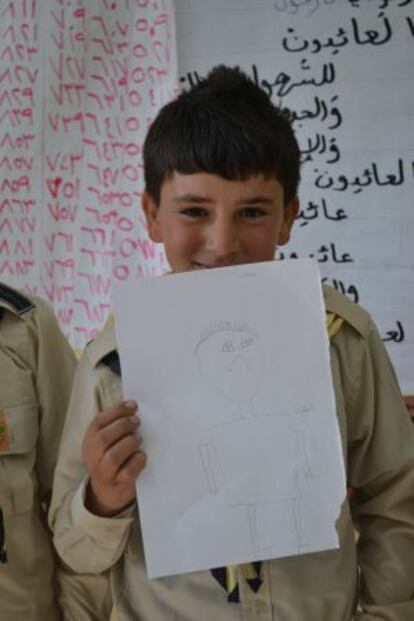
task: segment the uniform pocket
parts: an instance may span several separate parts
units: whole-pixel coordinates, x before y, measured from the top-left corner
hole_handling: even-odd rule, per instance
[[[34,402],[6,407],[1,407],[0,413],[0,506],[5,517],[12,517],[32,510],[34,497],[34,487],[32,473],[38,435],[38,406]]]
[[[0,457],[8,455],[19,455],[31,452],[36,445],[38,437],[38,413],[36,404],[25,404],[0,409]]]

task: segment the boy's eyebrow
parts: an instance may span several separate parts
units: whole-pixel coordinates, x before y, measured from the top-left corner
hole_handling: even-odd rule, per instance
[[[184,194],[173,197],[174,202],[181,203],[190,203],[205,204],[215,202],[210,198],[205,196],[194,194]],[[261,204],[274,204],[274,199],[270,197],[261,195],[241,199],[235,203],[238,205],[249,205],[249,206]]]
[[[243,205],[271,204],[275,203],[274,202],[274,199],[270,197],[266,196],[259,195],[244,199],[242,199],[236,203],[238,204]]]
[[[178,195],[173,198],[174,202],[181,203],[197,203],[202,204],[214,202],[209,198],[204,196],[193,194],[184,194],[182,195]]]

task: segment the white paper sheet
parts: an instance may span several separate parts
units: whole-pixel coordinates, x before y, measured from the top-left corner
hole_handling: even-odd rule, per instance
[[[125,397],[137,399],[141,416],[143,440],[149,461],[137,484],[142,531],[148,575],[156,577],[339,547],[335,525],[346,490],[343,461],[329,361],[328,340],[317,262],[306,260],[274,262],[159,277],[133,284],[119,283],[115,290],[116,329],[120,353]]]

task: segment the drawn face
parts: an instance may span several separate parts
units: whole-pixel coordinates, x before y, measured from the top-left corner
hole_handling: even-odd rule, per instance
[[[219,391],[229,398],[235,401],[247,400],[253,397],[259,386],[262,377],[263,367],[262,354],[257,336],[251,332],[234,330],[225,330],[214,333],[203,340],[196,349],[196,357],[199,368],[202,374],[212,387]]]
[[[297,199],[293,199],[288,205],[284,205],[284,191],[280,183],[274,178],[266,178],[260,175],[243,180],[226,180],[216,175],[205,173],[185,174],[175,173],[164,182],[161,191],[160,204],[156,205],[149,195],[144,193],[142,202],[146,217],[150,237],[155,242],[163,242],[168,261],[173,271],[178,272],[227,266],[273,260],[277,246],[287,243],[292,225],[299,206]]]

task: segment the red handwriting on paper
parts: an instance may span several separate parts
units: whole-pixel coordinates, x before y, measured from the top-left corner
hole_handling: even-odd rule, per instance
[[[125,90],[131,94],[125,101],[131,111],[142,101],[145,116],[141,115],[139,131],[145,136],[146,129],[160,105],[169,100],[175,93],[167,92],[166,85],[170,67],[170,59],[168,49],[171,45],[170,23],[168,15],[160,3],[150,11],[137,11],[131,34],[131,53],[128,60],[129,73],[125,82]],[[158,273],[166,267],[164,254],[146,236],[144,221],[134,219],[134,230],[125,230],[117,235],[117,245],[118,253],[112,277],[117,280],[146,277]],[[139,191],[136,196],[138,202],[140,195]],[[135,168],[139,174],[141,167]],[[137,177],[136,184],[141,181]],[[114,205],[119,210],[120,206]],[[105,198],[102,194],[99,198]],[[136,202],[130,208],[135,207]]]
[[[62,302],[69,305],[72,303],[72,298],[75,287],[66,285],[60,286],[54,283],[50,285],[46,285],[44,288],[47,298],[52,304],[56,302]]]
[[[164,3],[138,0],[88,2],[84,0],[56,1],[42,8],[42,29],[36,0],[13,0],[0,8],[0,241],[3,251],[0,268],[4,273],[17,274],[24,288],[31,287],[28,278],[37,261],[30,254],[37,245],[32,242],[41,224],[42,261],[41,265],[42,293],[50,300],[66,333],[81,346],[100,328],[109,309],[110,283],[115,279],[139,278],[155,274],[165,267],[164,254],[148,239],[138,212],[143,185],[142,164],[142,146],[146,131],[159,106],[174,95],[166,87],[171,69],[169,50],[172,46],[170,20]],[[46,57],[39,58],[39,31]],[[36,221],[41,209],[45,216]]]
[[[44,239],[46,247],[51,253],[55,252],[56,248],[60,245],[64,251],[69,253],[73,253],[74,247],[74,237],[73,233],[68,233],[64,231],[56,231],[48,235],[45,233]]]
[[[34,179],[39,176],[39,167],[35,155],[35,143],[37,136],[34,126],[34,111],[36,104],[35,92],[40,79],[38,47],[39,27],[36,8],[38,4],[33,0],[20,0],[22,1],[4,3],[0,11],[0,202],[0,278],[6,279],[24,290],[35,290],[33,282],[36,264],[34,239],[37,227],[37,215],[39,206],[34,193]]]
[[[91,295],[96,296],[104,295],[106,296],[110,294],[111,288],[111,278],[108,276],[103,276],[100,274],[93,274],[86,272],[78,272],[78,277],[85,280],[87,284],[87,288]]]
[[[74,223],[79,206],[75,204],[66,203],[62,204],[59,202],[55,202],[53,203],[47,203],[47,207],[50,215],[54,221],[58,223],[62,221],[66,223],[70,222]],[[54,233],[59,234],[59,228],[56,232]]]
[[[50,194],[51,194],[53,198],[57,198],[58,192],[60,187],[62,183],[62,178],[58,177],[57,177],[53,179],[46,179],[46,183]]]
[[[43,114],[45,129],[42,157],[44,176],[42,180],[44,205],[48,216],[43,234],[43,243],[45,258],[42,266],[44,287],[44,292],[53,305],[59,320],[66,333],[72,341],[74,316],[73,300],[76,295],[76,277],[75,240],[78,229],[82,198],[82,186],[81,182],[84,154],[81,141],[86,128],[86,119],[83,109],[85,86],[87,79],[87,63],[86,11],[82,0],[67,2],[58,0],[49,6],[46,12],[47,23],[44,31],[48,38],[45,46],[48,51],[45,76],[46,99]]]
[[[81,0],[66,2],[58,0],[46,9],[47,19],[45,48],[48,52],[44,68],[36,61],[39,27],[35,16],[36,2],[9,2],[2,10],[5,25],[2,31],[4,69],[0,73],[0,144],[12,153],[0,161],[2,197],[0,209],[3,224],[0,234],[9,235],[11,231],[27,236],[35,231],[36,199],[32,196],[38,158],[33,158],[32,141],[42,145],[42,189],[41,204],[47,214],[43,236],[44,260],[42,264],[44,293],[53,304],[66,333],[90,337],[107,312],[111,278],[139,277],[152,273],[153,265],[161,264],[160,253],[146,237],[137,217],[142,188],[141,147],[146,130],[157,108],[157,99],[168,71],[168,47],[165,43],[168,21],[164,6],[137,0],[122,4],[106,1],[91,7]],[[34,127],[35,86],[39,81],[39,70],[45,71],[45,91],[41,108],[45,132],[40,143]],[[33,247],[21,240],[12,251],[29,253]],[[28,266],[23,263],[12,266],[9,261],[5,269],[24,271]],[[93,307],[84,304],[97,295]],[[13,249],[5,243],[5,253]]]
[[[87,320],[95,323],[102,324],[105,320],[110,311],[110,304],[101,302],[95,303],[91,302],[91,301],[78,298],[77,297],[74,301],[75,304],[79,305]]]

